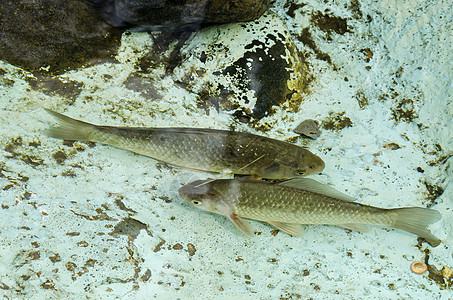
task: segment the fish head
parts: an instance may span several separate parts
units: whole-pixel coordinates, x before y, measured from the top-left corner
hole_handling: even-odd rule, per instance
[[[228,216],[232,213],[232,209],[228,202],[223,199],[222,194],[218,192],[215,188],[215,184],[211,183],[211,179],[207,180],[198,180],[183,186],[178,190],[178,192],[182,199],[183,199],[192,205],[206,211]]]
[[[324,161],[316,155],[309,153],[305,153],[303,157],[297,156],[283,157],[275,159],[272,163],[265,167],[262,171],[261,177],[271,179],[287,179],[304,176],[312,175],[321,173],[325,166]]]
[[[311,175],[320,174],[324,170],[325,166],[325,162],[318,156],[311,153],[305,153],[303,157],[297,158],[297,161],[292,162],[292,171],[293,173],[291,178]]]

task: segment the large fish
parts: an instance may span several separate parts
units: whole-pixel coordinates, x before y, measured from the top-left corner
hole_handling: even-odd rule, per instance
[[[45,132],[50,136],[59,139],[98,142],[127,150],[178,166],[203,171],[224,173],[233,172],[239,174],[271,179],[285,179],[321,173],[325,165],[322,159],[305,149],[301,147],[281,141],[248,133],[210,129],[192,128],[155,128],[99,126],[71,118],[56,112],[47,109],[45,110],[59,121],[59,127],[52,127]]]
[[[229,179],[210,181],[195,181],[180,188],[179,193],[182,198],[193,205],[203,210],[227,216],[241,230],[250,236],[253,232],[251,225],[244,218],[252,219],[266,222],[287,233],[296,236],[302,232],[302,224],[319,224],[334,225],[357,231],[364,231],[368,225],[381,225],[401,229],[419,236],[423,238],[433,246],[437,246],[441,241],[427,230],[428,225],[440,220],[441,216],[438,211],[426,208],[414,207],[387,209],[369,206],[354,202],[352,198],[328,186],[308,178],[297,178],[278,183],[273,183],[248,179]]]

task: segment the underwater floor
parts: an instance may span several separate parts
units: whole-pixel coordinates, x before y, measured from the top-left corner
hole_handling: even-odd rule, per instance
[[[265,15],[253,22],[209,27],[191,35],[182,47],[178,64],[169,73],[166,59],[176,42],[160,53],[152,47],[154,39],[147,33],[132,31],[123,34],[120,47],[112,60],[45,77],[0,60],[0,293],[7,299],[91,298],[160,299],[345,299],[451,299],[453,258],[453,121],[451,31],[452,2],[442,0],[416,1],[340,1],[326,3],[319,1],[276,1]],[[307,226],[301,237],[292,237],[261,222],[251,221],[256,236],[250,237],[240,232],[223,216],[202,212],[184,202],[177,193],[179,187],[194,180],[217,176],[183,169],[126,151],[99,144],[61,141],[47,137],[43,131],[56,122],[43,108],[48,108],[94,124],[125,126],[148,126],[203,127],[251,132],[304,146],[324,160],[327,165],[322,175],[310,176],[356,198],[358,202],[385,208],[412,206],[429,207],[442,213],[442,220],[428,227],[443,242],[435,248],[403,231],[379,227],[360,233],[333,226]],[[322,132],[317,140],[305,139],[292,131],[304,119],[315,119],[320,123]],[[422,275],[411,273],[410,265],[417,261],[427,262],[429,271]],[[290,96],[280,101],[274,98],[289,90]]]

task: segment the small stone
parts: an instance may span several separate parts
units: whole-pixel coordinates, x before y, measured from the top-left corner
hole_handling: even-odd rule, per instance
[[[300,123],[294,130],[294,132],[305,136],[313,139],[317,139],[320,135],[321,134],[321,130],[319,128],[319,124],[316,120],[308,119]]]
[[[141,275],[141,279],[143,282],[147,282],[150,278],[151,276],[151,272],[148,268],[142,276]]]
[[[277,229],[273,229],[275,230],[271,230],[271,235],[276,236],[278,234],[279,230]]]
[[[187,250],[189,254],[189,256],[193,256],[197,250],[193,244],[189,243],[187,245]]]
[[[410,269],[411,267],[411,271],[416,274],[423,274],[427,271],[428,267],[427,266],[424,262],[418,261],[413,263],[412,262]]]
[[[53,282],[51,279],[46,280],[43,284],[42,282],[41,286],[44,289],[54,289],[55,284]]]
[[[70,272],[74,271],[77,266],[75,263],[71,262],[67,262],[65,265],[68,271],[72,271]]]
[[[21,275],[20,278],[21,276],[22,280],[26,281],[30,279],[32,277],[29,275]]]
[[[176,244],[172,247],[174,251],[175,250],[182,250],[183,248],[184,247],[180,244],[178,243]]]
[[[266,262],[272,263],[276,263],[279,261],[275,258],[271,258],[266,260],[268,261]]]
[[[88,245],[89,244],[85,241],[81,241],[77,243],[79,247],[87,247]]]
[[[154,246],[153,251],[153,252],[157,252],[161,250],[162,245],[165,243],[165,240],[161,239],[159,243],[158,244]]]
[[[36,260],[40,258],[40,252],[38,251],[30,251],[28,255],[28,259],[29,258],[32,260]]]
[[[85,264],[86,267],[93,267],[94,265],[97,261],[98,260],[92,259],[88,259]]]
[[[57,252],[56,254],[49,256],[49,258],[53,264],[54,263],[61,261],[61,258],[59,254]]]
[[[396,150],[401,148],[398,144],[391,142],[393,143],[385,143],[383,146],[383,148],[391,150]]]
[[[69,232],[67,233],[66,234],[66,235],[71,236],[77,236],[81,234],[78,232]]]

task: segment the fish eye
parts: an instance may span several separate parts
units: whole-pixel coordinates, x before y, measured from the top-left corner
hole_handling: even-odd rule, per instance
[[[191,200],[192,204],[197,205],[201,204],[202,202],[198,200],[192,200],[192,202]]]
[[[298,175],[303,175],[307,172],[305,170],[299,169],[298,171],[297,169],[295,173]]]

